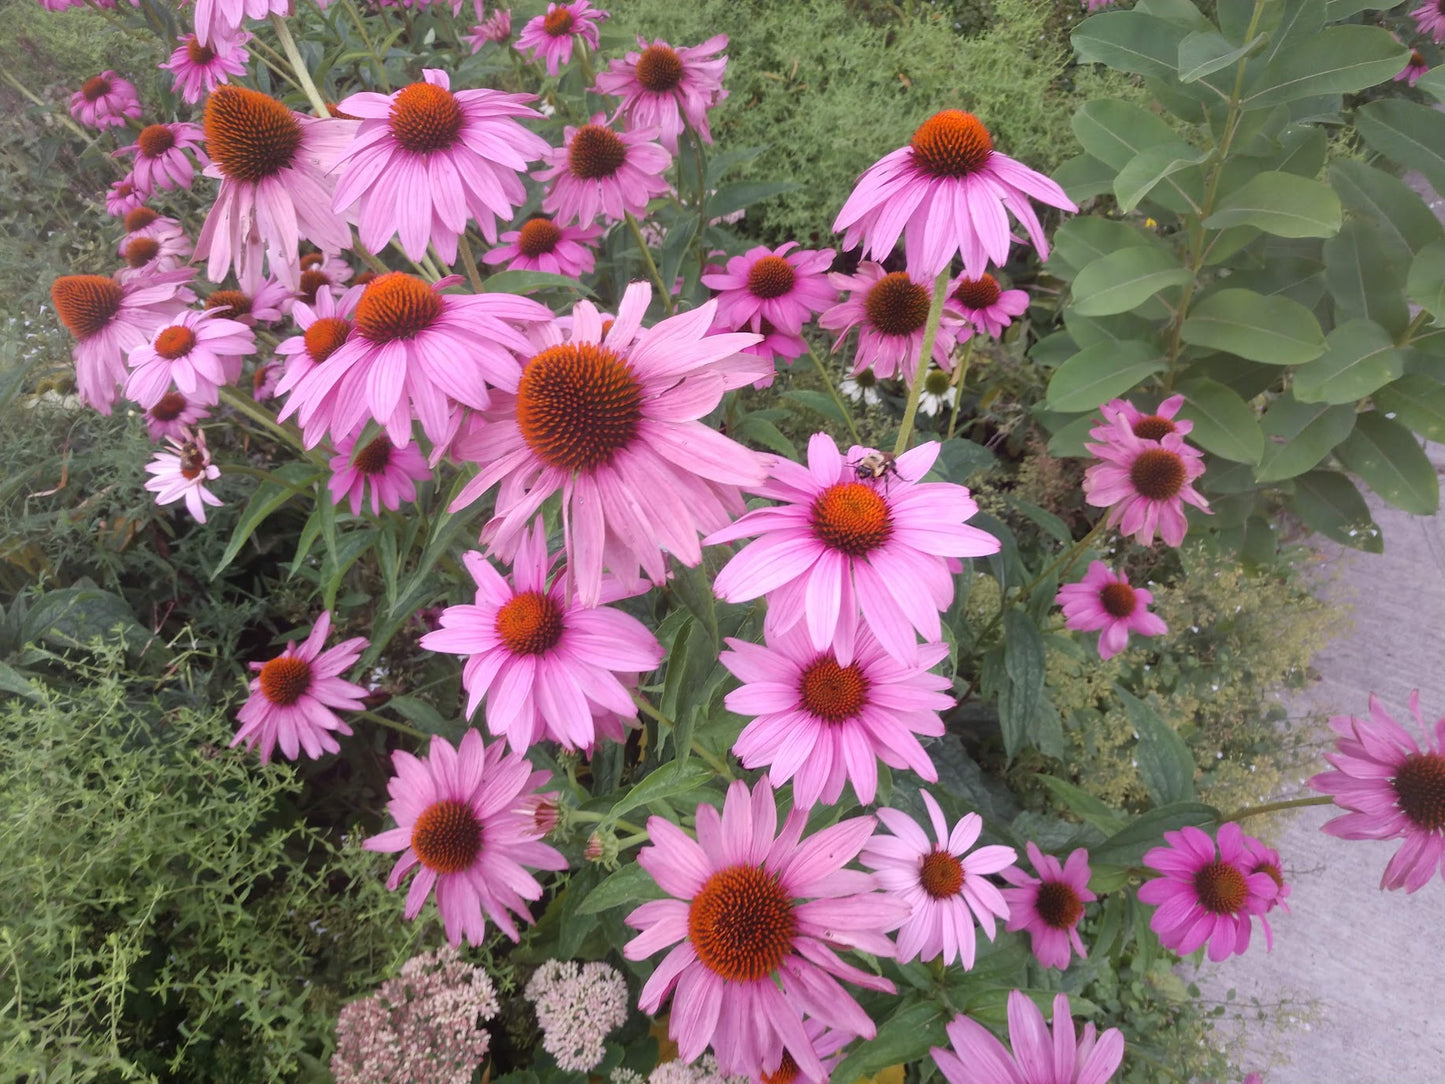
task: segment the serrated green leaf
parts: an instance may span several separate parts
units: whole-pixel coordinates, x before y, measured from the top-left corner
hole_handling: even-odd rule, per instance
[[[1179,416],[1192,422],[1194,427],[1188,438],[1206,450],[1235,462],[1258,464],[1264,453],[1264,436],[1254,409],[1229,387],[1209,379],[1194,379],[1180,387],[1186,401]]]
[[[1257,83],[1248,88],[1242,102],[1244,109],[1256,109],[1320,96],[1353,93],[1390,79],[1404,66],[1409,53],[1389,31],[1377,27],[1345,25],[1329,27],[1299,39],[1292,49],[1283,52],[1267,65]]]
[[[1182,326],[1180,334],[1184,342],[1221,351],[1251,360],[1273,365],[1299,365],[1318,357],[1324,350],[1324,334],[1315,316],[1303,305],[1284,297],[1262,295],[1249,290],[1223,289],[1209,295],[1195,305]]]
[[[1352,433],[1335,451],[1344,464],[1358,475],[1383,499],[1407,512],[1418,515],[1433,515],[1439,507],[1438,478],[1432,465],[1413,434],[1404,425],[1386,418],[1378,411],[1360,414]]]
[[[1090,346],[1076,354],[1055,371],[1050,381],[1046,399],[1049,409],[1067,413],[1089,410],[1134,387],[1148,377],[1165,369],[1165,364],[1157,349],[1148,343],[1136,341],[1111,342]]]
[[[1373,520],[1365,500],[1348,477],[1338,471],[1316,470],[1307,472],[1294,479],[1288,504],[1309,528],[1339,543],[1368,552],[1383,552],[1383,544],[1380,529]]]
[[[1150,246],[1125,248],[1094,260],[1080,270],[1072,286],[1074,310],[1085,316],[1106,316],[1130,311],[1163,289],[1192,281],[1193,274],[1179,264],[1178,259],[1170,252]]]
[[[1225,195],[1216,210],[1203,223],[1208,228],[1217,230],[1245,224],[1278,236],[1293,238],[1332,236],[1340,230],[1342,211],[1339,198],[1328,185],[1296,174],[1279,171],[1266,171],[1256,175],[1238,189]]]
[[[1353,403],[1401,376],[1404,369],[1404,354],[1395,347],[1392,337],[1386,329],[1366,319],[1356,319],[1338,326],[1327,335],[1325,354],[1296,373],[1292,386],[1295,398],[1302,402]]]
[[[1256,472],[1256,480],[1262,483],[1278,481],[1294,477],[1315,467],[1342,441],[1348,437],[1355,424],[1355,410],[1349,405],[1302,404],[1287,392],[1272,403],[1261,421],[1266,438],[1265,453]]]

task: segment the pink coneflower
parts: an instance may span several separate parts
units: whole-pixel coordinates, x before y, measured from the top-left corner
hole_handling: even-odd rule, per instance
[[[83,402],[105,415],[110,413],[118,385],[126,379],[126,356],[131,349],[149,341],[157,329],[185,310],[196,297],[186,284],[194,274],[189,268],[158,273],[145,280],[122,281],[97,275],[76,275],[59,277],[52,285],[51,296],[59,319],[77,340],[73,353],[76,366],[78,389]]]
[[[245,18],[263,20],[273,13],[284,17],[291,14],[292,0],[196,0],[194,18],[195,36],[202,45],[212,45],[219,41],[235,40],[241,30]]]
[[[778,458],[768,481],[752,490],[783,504],[754,510],[704,540],[709,545],[759,535],[733,558],[713,580],[716,595],[732,603],[769,595],[765,628],[771,636],[806,620],[812,645],[820,651],[832,646],[846,653],[859,615],[886,651],[901,661],[912,661],[916,650],[914,628],[930,643],[942,640],[939,614],[954,598],[950,558],[984,556],[1000,551],[998,539],[965,523],[978,509],[964,485],[919,482],[940,453],[937,441],[923,444],[892,460],[880,478],[859,475],[860,465],[873,450],[854,446],[845,461],[830,436],[819,432],[809,441],[807,466]]]
[[[479,553],[469,552],[462,559],[477,586],[475,604],[448,607],[441,615],[441,628],[420,638],[424,649],[469,656],[462,675],[468,694],[467,716],[471,718],[485,696],[488,729],[520,753],[543,738],[559,742],[565,749],[591,751],[598,739],[596,716],[609,723],[608,714],[634,719],[638,711],[629,691],[638,675],[652,672],[664,656],[656,637],[637,619],[616,609],[585,607],[567,596],[565,576],[558,574],[548,583],[557,559],[547,555],[546,530],[539,523],[524,534],[513,561],[510,583]]]
[[[1275,894],[1269,903],[1268,910],[1272,911],[1275,907],[1282,907],[1287,913],[1291,910],[1287,902],[1293,888],[1284,881],[1281,854],[1257,838],[1245,835],[1243,839],[1244,848],[1249,857],[1245,864],[1245,870],[1249,873],[1266,873],[1275,883]]]
[[[252,374],[252,390],[253,400],[259,402],[273,398],[276,394],[276,388],[283,373],[283,366],[278,363],[261,363],[254,368]]]
[[[205,174],[222,179],[219,191],[197,240],[196,257],[208,259],[207,274],[213,283],[222,281],[233,263],[242,275],[268,257],[272,266],[295,264],[301,238],[327,251],[340,251],[352,245],[348,221],[332,212],[333,166],[356,132],[357,121],[305,116],[254,90],[234,85],[218,86],[207,101],[204,116],[206,142],[212,161]]]
[[[1146,414],[1128,401],[1115,398],[1099,407],[1105,423],[1090,430],[1090,436],[1099,441],[1107,442],[1112,439],[1116,419],[1123,418],[1134,436],[1146,441],[1159,441],[1173,432],[1181,437],[1187,436],[1193,429],[1192,421],[1176,418],[1177,414],[1184,404],[1186,398],[1181,394],[1165,398],[1152,413]]]
[[[854,326],[860,328],[852,373],[856,374],[869,369],[879,378],[901,377],[910,384],[914,381],[932,295],[932,285],[916,281],[904,272],[886,273],[880,264],[862,260],[855,275],[831,273],[828,277],[835,290],[850,291],[845,300],[821,313],[819,326],[837,333],[833,351],[841,349]],[[954,346],[969,339],[973,333],[952,303],[945,302],[931,357],[942,369],[951,370]]]
[[[741,779],[730,785],[721,815],[711,804],[697,806],[697,841],[658,815],[647,821],[652,845],[642,848],[637,861],[672,898],[643,903],[625,921],[642,932],[622,949],[626,959],[642,960],[674,944],[641,990],[639,1008],[653,1014],[673,991],[669,1030],[683,1061],[695,1060],[710,1043],[724,1073],[772,1074],[780,1068],[785,1047],[808,1078],[821,1079],[825,1071],[804,1025],[804,1013],[824,1024],[870,1040],[877,1033],[874,1024],[836,979],[891,994],[893,983],[843,961],[833,950],[842,947],[891,958],[894,947],[884,934],[897,926],[907,912],[896,900],[874,891],[874,877],[843,868],[857,855],[874,828],[874,817],[850,818],[802,839],[807,815],[791,809],[779,835],[773,789],[765,775],[751,791]]]
[[[244,324],[211,311],[184,311],[153,335],[150,341],[134,347],[129,353],[128,362],[132,370],[124,388],[126,397],[146,408],[156,403],[173,385],[190,399],[208,406],[218,402],[218,389],[239,379],[244,358],[256,351],[254,332]]]
[[[543,154],[546,168],[533,175],[538,181],[553,182],[543,200],[542,209],[563,224],[589,225],[601,214],[607,221],[622,220],[626,214],[643,215],[649,200],[671,190],[664,176],[673,161],[671,155],[655,142],[658,130],[638,128],[619,134],[605,124],[603,115],[597,114],[588,125],[564,128],[564,144]]]
[[[295,301],[299,300],[313,307],[317,304],[318,295],[323,292],[338,296],[346,292],[348,282],[354,277],[354,271],[348,263],[337,255],[313,252],[302,255],[299,262],[299,275],[294,287],[294,296],[282,307],[290,313]]]
[[[280,341],[274,354],[285,359],[285,371],[275,390],[278,395],[288,393],[310,372],[331,357],[340,346],[348,340],[355,328],[351,318],[364,288],[355,285],[339,297],[328,291],[319,292],[314,305],[298,300],[292,305],[292,318],[302,333]],[[343,438],[354,433],[344,433]]]
[[[504,754],[502,741],[485,748],[479,731],[470,728],[457,747],[434,735],[427,759],[399,750],[392,754],[396,775],[390,780],[388,809],[398,826],[364,841],[363,848],[383,852],[402,851],[386,882],[394,891],[409,872],[416,871],[407,894],[404,917],[414,919],[435,887],[437,904],[450,944],[458,945],[464,936],[472,946],[485,943],[485,913],[514,943],[520,936],[510,914],[530,920],[529,902],[540,899],[544,891],[528,869],[564,870],[569,863],[557,850],[539,840],[543,834],[526,803],[551,775],[536,770],[519,753]]]
[[[1152,602],[1152,593],[1145,589],[1132,587],[1122,573],[1114,573],[1101,561],[1092,561],[1082,581],[1061,586],[1055,600],[1063,609],[1067,629],[1079,631],[1100,631],[1098,648],[1101,659],[1107,660],[1125,649],[1130,631],[1144,637],[1168,633],[1166,622],[1146,609]]]
[[[1009,212],[1023,225],[1041,260],[1047,258],[1048,244],[1028,197],[1070,212],[1078,209],[1053,180],[994,150],[991,134],[974,115],[958,110],[945,110],[927,119],[915,132],[908,146],[889,153],[864,172],[833,224],[834,231],[845,231],[844,249],[863,243],[864,253],[881,261],[889,256],[901,234],[904,239],[908,273],[927,283],[948,267],[955,253],[962,255],[965,275],[975,280],[987,272],[988,264],[1005,265],[1010,245]]]
[[[1002,870],[1001,875],[1012,887],[1001,891],[1009,910],[1006,928],[1008,932],[1024,931],[1029,934],[1034,955],[1044,967],[1067,969],[1071,959],[1071,949],[1083,958],[1088,957],[1077,927],[1084,914],[1084,904],[1098,899],[1088,888],[1091,872],[1086,848],[1075,849],[1062,866],[1057,858],[1043,854],[1031,840],[1025,846],[1028,859],[1040,877],[1032,877],[1015,866]]]
[[[79,122],[89,127],[103,130],[108,127],[126,127],[128,119],[138,119],[141,115],[141,106],[135,86],[112,70],[107,70],[89,79],[70,98],[70,114]]]
[[[919,791],[936,836],[936,844],[914,820],[897,809],[883,808],[877,814],[892,835],[876,834],[863,849],[860,862],[875,871],[880,886],[912,908],[897,935],[898,959],[905,964],[916,957],[926,962],[941,956],[944,966],[959,961],[965,970],[973,968],[976,950],[975,919],[992,942],[996,934],[996,919],[1007,919],[1010,911],[999,890],[986,879],[1016,862],[1014,848],[998,845],[984,846],[969,854],[983,829],[980,814],[968,812],[951,830],[937,801],[926,791]]]
[[[1099,443],[1087,443],[1086,449],[1103,461],[1087,467],[1082,485],[1088,505],[1109,508],[1107,523],[1146,546],[1152,543],[1156,530],[1168,546],[1180,546],[1188,527],[1182,506],[1187,502],[1207,513],[1210,505],[1191,483],[1205,472],[1202,453],[1184,443],[1179,431],[1166,433],[1158,440],[1137,437],[1126,416],[1120,413],[1104,431]]]
[[[733,331],[760,331],[764,321],[774,329],[796,336],[813,315],[833,305],[837,298],[837,290],[828,280],[827,271],[835,255],[833,249],[801,250],[791,241],[775,249],[759,245],[742,255],[730,258],[724,268],[702,276],[702,284],[718,292],[717,327]]]
[[[1410,55],[1404,68],[1393,77],[1394,81],[1407,81],[1412,88],[1420,78],[1429,71],[1429,67],[1425,59],[1418,49],[1412,49]]]
[[[517,118],[541,119],[541,115],[524,104],[534,97],[482,88],[452,92],[446,71],[424,68],[424,81],[411,84],[390,95],[371,92],[355,93],[338,104],[342,112],[362,119],[356,138],[342,157],[333,205],[339,212],[359,203],[358,226],[361,244],[377,252],[396,235],[409,258],[421,259],[430,242],[447,265],[456,261],[458,239],[472,219],[490,243],[497,239],[497,220],[508,221],[527,198],[520,174],[549,148],[544,139],[520,125]]]
[[[328,485],[334,505],[348,499],[353,516],[359,515],[365,492],[369,489],[372,515],[379,515],[382,506],[393,512],[403,503],[416,500],[415,481],[430,478],[432,474],[425,458],[414,444],[401,448],[396,448],[384,433],[358,448],[356,437],[347,437],[337,442],[337,454],[328,461],[332,474]]]
[[[1415,22],[1420,33],[1429,35],[1436,44],[1445,43],[1445,0],[1426,0],[1421,6],[1410,13]]]
[[[484,254],[483,262],[488,265],[507,263],[511,270],[535,270],[577,278],[592,271],[595,265],[595,256],[590,246],[601,234],[600,226],[560,226],[549,217],[540,215],[528,219],[520,229],[501,234],[499,245]]]
[[[322,649],[331,627],[331,612],[324,611],[301,646],[289,641],[281,654],[263,663],[251,662],[248,667],[258,675],[250,681],[250,696],[237,714],[241,725],[230,745],[246,744],[249,749],[259,747],[262,763],[268,762],[278,743],[284,757],[296,760],[302,751],[313,760],[340,748],[333,734],[352,735],[351,727],[336,714],[336,709],[360,710],[368,690],[339,676],[353,667],[368,643],[365,637],[353,637],[327,650]]]
[[[118,251],[124,257],[126,243],[136,237],[150,237],[161,239],[185,235],[185,231],[178,220],[160,215],[157,211],[145,206],[139,206],[126,213],[121,221],[127,235],[119,242]]]
[[[1273,936],[1268,922],[1263,916],[1277,896],[1277,884],[1267,872],[1249,872],[1252,864],[1239,824],[1223,823],[1218,832],[1218,853],[1214,839],[1201,829],[1191,826],[1163,833],[1167,846],[1153,848],[1144,855],[1143,864],[1161,875],[1138,888],[1139,901],[1158,906],[1149,924],[1166,948],[1186,956],[1208,943],[1208,958],[1216,962],[1248,950],[1254,916],[1259,916],[1268,940]]]
[[[167,62],[159,67],[173,73],[174,90],[189,104],[195,104],[219,86],[229,83],[232,76],[244,76],[250,55],[243,45],[251,38],[248,33],[241,32],[233,39],[213,39],[208,46],[201,43],[195,35],[184,35],[178,39],[178,45]]]
[[[937,782],[937,771],[916,736],[940,737],[945,731],[938,713],[953,706],[949,679],[928,671],[948,654],[947,644],[922,644],[913,660],[903,663],[886,654],[866,626],[858,628],[842,662],[834,650],[813,648],[804,629],[796,625],[768,638],[765,646],[729,637],[720,662],[744,684],[725,697],[728,710],[752,718],[732,747],[746,769],[765,767],[776,785],[793,779],[794,806],[807,810],[820,801],[832,805],[839,800],[846,779],[862,804],[871,804],[876,796],[878,759],[896,769],[910,768],[928,782]]]
[[[757,379],[764,363],[740,351],[756,339],[747,335],[707,335],[716,304],[711,301],[645,329],[640,326],[652,294],[648,283],[631,283],[605,335],[602,316],[589,301],[576,304],[566,333],[554,322],[533,330],[540,348],[525,362],[519,382],[496,395],[495,409],[478,414],[475,426],[456,440],[456,455],[484,466],[451,504],[453,510],[466,506],[500,481],[493,520],[484,527],[483,540],[508,560],[527,524],[550,494],[562,491],[561,513],[571,577],[584,606],[599,602],[604,566],[630,591],[641,584],[639,566],[653,582],[664,582],[667,553],[689,568],[702,561],[698,534],[722,527],[744,508],[739,488],[763,482],[766,460],[698,421],[715,408],[725,392]]]
[[[156,231],[144,230],[126,236],[119,245],[119,253],[125,265],[115,273],[118,281],[142,280],[152,278],[155,273],[174,270],[183,264],[194,248],[189,239],[178,230],[172,231]]]
[[[189,401],[185,396],[178,392],[172,391],[164,395],[145,411],[144,418],[150,438],[157,443],[169,437],[181,442],[186,432],[198,422],[208,417],[208,411],[202,404]]]
[[[110,184],[105,199],[107,213],[116,217],[121,217],[142,206],[148,194],[137,189],[133,172]]]
[[[995,339],[999,338],[1016,317],[1028,310],[1030,296],[1023,290],[1003,290],[992,274],[985,273],[975,278],[961,274],[950,286],[950,297],[961,315],[980,331]]]
[[[156,494],[156,503],[162,506],[183,500],[190,515],[203,525],[206,521],[205,506],[220,506],[223,502],[204,487],[206,483],[220,477],[220,470],[212,463],[203,433],[196,430],[183,433],[180,438],[167,438],[171,451],[158,453],[144,468],[152,477],[143,484],[145,489]]]
[[[595,92],[621,98],[617,112],[625,118],[630,129],[657,129],[661,143],[671,154],[677,154],[679,134],[689,125],[705,143],[712,143],[707,113],[729,95],[721,85],[728,57],[717,56],[728,44],[728,36],[721,33],[694,47],[673,48],[661,39],[650,44],[638,37],[640,52],[630,52],[622,59],[612,61],[607,69],[597,75]]]
[[[370,416],[383,426],[396,447],[404,447],[411,442],[413,413],[419,419],[429,440],[441,441],[447,432],[452,400],[474,409],[485,409],[492,401],[488,385],[515,390],[520,373],[516,357],[531,354],[532,344],[516,325],[551,320],[552,312],[536,302],[510,294],[448,295],[439,292],[451,279],[432,285],[404,272],[390,272],[373,279],[364,287],[355,309],[355,331],[325,361],[299,380],[281,417],[297,412],[308,448],[317,445],[328,430],[336,440],[351,434]],[[466,365],[455,364],[457,355],[467,357]]]
[[[157,189],[190,188],[196,169],[186,152],[190,151],[200,166],[205,167],[209,162],[201,146],[203,135],[201,126],[188,122],[153,123],[140,131],[135,142],[114,152],[116,157],[134,153],[135,160],[129,176],[138,192],[147,197]]]
[[[463,39],[469,44],[473,54],[479,52],[483,45],[489,42],[505,45],[511,39],[511,9],[497,9],[492,15],[478,23],[469,34],[463,35]]]
[[[515,47],[520,51],[530,52],[529,60],[544,61],[549,76],[557,76],[561,65],[571,62],[574,39],[579,39],[585,47],[595,51],[599,45],[599,25],[608,18],[608,12],[593,8],[589,0],[570,0],[570,2],[548,4],[547,12],[530,20],[518,36]]]
[[[1335,752],[1324,755],[1334,770],[1315,775],[1309,781],[1310,788],[1330,796],[1348,813],[1324,824],[1324,832],[1342,839],[1404,839],[1404,844],[1387,865],[1381,880],[1381,889],[1403,888],[1412,893],[1428,883],[1438,867],[1445,880],[1445,739],[1445,718],[1428,728],[1421,717],[1419,690],[1413,691],[1408,701],[1410,710],[1427,739],[1423,752],[1416,739],[1387,713],[1378,697],[1371,693],[1369,719],[1340,715],[1329,720],[1337,735]]]
[[[252,327],[281,321],[293,299],[292,292],[276,278],[263,276],[259,262],[245,267],[245,272],[238,275],[237,287],[211,291],[203,304],[207,311],[217,311],[222,315]]]
[[[1035,1002],[1018,989],[1008,995],[1007,1009],[1012,1053],[982,1025],[961,1014],[946,1028],[952,1049],[932,1047],[931,1054],[949,1084],[1106,1084],[1122,1062],[1125,1044],[1121,1031],[1112,1027],[1096,1037],[1095,1025],[1087,1023],[1077,1044],[1067,995],[1060,993],[1053,1000],[1052,1034]]]
[[[820,1062],[824,1071],[818,1076],[802,1071],[798,1061],[786,1047],[777,1071],[752,1074],[753,1084],[826,1084],[842,1059],[842,1050],[856,1038],[847,1030],[832,1029],[815,1019],[804,1020],[804,1029],[813,1054]],[[683,1084],[719,1084],[721,1074],[702,1072]],[[658,1069],[654,1071],[647,1084],[665,1084],[658,1077]],[[704,1057],[700,1067],[706,1064],[708,1058]]]

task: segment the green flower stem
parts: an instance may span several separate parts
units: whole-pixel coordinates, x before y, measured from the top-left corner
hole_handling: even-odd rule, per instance
[[[389,269],[375,254],[358,243],[354,243],[351,250],[359,255],[368,266],[371,271],[378,275],[387,273]]]
[[[467,236],[464,232],[459,239],[458,247],[460,258],[468,278],[475,292],[480,293],[484,291],[484,283]]]
[[[1252,817],[1289,809],[1333,804],[1334,796],[1321,794],[1297,799],[1285,800],[1240,808],[1221,818],[1221,823],[1237,822]]]
[[[1020,591],[1019,598],[1026,600],[1033,590],[1049,576],[1056,571],[1066,574],[1081,555],[1104,529],[1106,518],[1102,515],[1089,531],[1058,558],[1041,572]],[[980,642],[999,624],[1007,607],[1007,599],[1000,599],[1000,608],[978,636],[975,642]]]
[[[594,823],[613,826],[632,833],[641,833],[644,837],[648,834],[644,828],[621,818],[615,818],[606,812],[598,812],[575,809],[568,809],[566,813],[566,821],[580,823]]]
[[[367,48],[377,78],[385,93],[391,93],[392,88],[384,69],[384,65],[368,32],[357,8],[353,0],[343,0],[344,5],[347,10],[351,20]]]
[[[725,761],[719,758],[704,747],[694,738],[691,744],[691,752],[699,757],[723,778],[730,782],[734,778],[731,770]],[[675,732],[676,724],[652,705],[639,693],[633,691],[632,698],[642,712],[662,725]]]
[[[1407,327],[1400,335],[1396,345],[1402,347],[1410,344],[1414,339],[1416,332],[1430,320],[1430,313],[1422,308],[1415,316]]]
[[[650,833],[644,830],[616,840],[616,844],[620,851],[640,844],[650,842]]]
[[[862,441],[850,410],[839,394],[824,364],[815,351],[811,343],[805,339],[809,356],[820,376],[825,387],[842,414],[854,444],[862,445]]]
[[[640,226],[631,212],[625,212],[626,220],[636,242],[649,276],[660,292],[666,315],[671,316],[674,311],[674,303],[671,292],[663,282],[657,266],[641,233]]]
[[[964,384],[974,348],[974,341],[976,336],[970,336],[966,343],[963,356],[955,370],[952,384],[956,390],[946,439],[952,439],[955,434]]]
[[[578,58],[583,76],[584,87],[591,88],[595,82],[595,75],[589,50],[580,37],[574,37],[574,53]]]
[[[356,713],[362,718],[423,741],[431,736],[418,729],[397,721],[389,719],[369,710],[360,710]]]
[[[261,426],[302,455],[308,458],[315,458],[305,446],[300,431],[293,425],[281,425],[267,412],[258,406],[255,401],[233,386],[228,385],[220,388],[219,397],[222,402]]]
[[[246,45],[270,70],[278,79],[296,90],[303,90],[301,85],[290,71],[289,66],[285,58],[266,45],[264,41],[258,37],[254,36]]]
[[[910,389],[905,412],[894,449],[894,455],[901,455],[908,449],[918,408],[924,379],[930,363],[939,325],[949,279],[949,270],[946,266],[935,279],[916,372]]]
[[[329,113],[324,100],[311,78],[283,16],[272,14],[269,18],[284,53],[315,112],[317,117],[328,117]]]

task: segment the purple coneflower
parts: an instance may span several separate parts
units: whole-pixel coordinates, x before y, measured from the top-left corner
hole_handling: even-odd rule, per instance
[[[1119,414],[1111,426],[1090,431],[1102,441],[1084,446],[1102,461],[1087,467],[1082,485],[1088,505],[1108,508],[1107,523],[1144,545],[1152,544],[1156,531],[1169,546],[1180,546],[1188,528],[1183,508],[1186,502],[1208,513],[1208,502],[1191,484],[1205,471],[1202,453],[1185,443],[1177,429],[1156,440],[1137,437],[1126,416]]]
[[[107,70],[83,82],[79,90],[72,95],[70,101],[70,114],[79,122],[89,127],[103,130],[108,127],[126,127],[128,119],[138,119],[141,115],[141,106],[135,86],[112,70]]]
[[[1125,649],[1130,632],[1143,636],[1164,635],[1169,630],[1161,618],[1147,611],[1153,595],[1147,589],[1132,587],[1122,573],[1114,573],[1101,561],[1092,561],[1083,580],[1060,587],[1055,602],[1063,608],[1067,628],[1078,631],[1100,631],[1098,649],[1101,659],[1107,660]]]
[[[124,388],[126,397],[148,408],[157,402],[173,385],[190,399],[208,406],[217,403],[219,387],[238,381],[241,374],[243,358],[255,352],[256,346],[253,330],[244,324],[222,316],[215,310],[197,312],[193,310],[183,312],[157,331],[148,343],[139,344],[129,352],[128,362],[132,370]]]
[[[668,193],[671,189],[664,175],[672,163],[672,155],[656,143],[656,128],[636,128],[620,134],[604,123],[605,118],[599,113],[586,125],[565,127],[563,145],[542,155],[547,167],[533,175],[541,182],[551,182],[541,207],[560,224],[590,225],[600,214],[608,221],[621,221],[627,214],[642,215],[650,198]]]
[[[1208,944],[1208,958],[1216,962],[1247,950],[1251,937],[1253,917],[1259,916],[1268,941],[1273,936],[1268,922],[1263,916],[1276,900],[1278,885],[1266,871],[1252,872],[1253,864],[1238,823],[1223,823],[1217,834],[1218,843],[1201,829],[1191,826],[1163,833],[1167,845],[1154,848],[1145,853],[1142,864],[1161,875],[1139,887],[1138,900],[1157,907],[1149,923],[1162,945],[1185,956]]]
[[[1014,319],[1029,308],[1029,296],[1024,290],[1002,290],[993,274],[985,273],[972,278],[965,274],[954,280],[950,287],[950,297],[961,315],[982,332],[995,339],[999,338]]]
[[[595,92],[622,98],[617,110],[632,129],[657,130],[662,145],[672,154],[678,153],[678,137],[686,125],[691,127],[705,143],[712,143],[707,113],[729,95],[722,85],[727,56],[715,56],[727,47],[728,37],[723,33],[692,47],[673,48],[661,39],[650,44],[639,38],[640,52],[628,52],[623,59],[616,59],[596,78]]]
[[[1091,872],[1086,848],[1076,848],[1062,865],[1055,856],[1043,854],[1031,840],[1024,845],[1029,861],[1040,876],[1031,876],[1016,866],[1001,870],[1001,876],[1012,886],[1001,893],[1009,908],[1006,930],[1010,932],[1023,931],[1029,934],[1034,955],[1044,967],[1067,969],[1071,959],[1071,950],[1083,958],[1088,957],[1077,927],[1084,914],[1084,904],[1098,899],[1088,888]]]
[[[228,84],[232,76],[244,76],[250,55],[243,45],[250,39],[249,33],[241,32],[231,39],[213,39],[209,45],[202,44],[194,34],[182,36],[168,61],[159,67],[172,72],[175,91],[189,104],[196,104],[221,85]]]
[[[205,167],[209,162],[201,146],[203,135],[201,126],[187,122],[154,123],[140,130],[135,142],[114,152],[116,157],[134,153],[135,159],[129,176],[137,192],[147,197],[157,189],[190,188],[195,170],[187,151],[194,155],[199,165]]]
[[[579,40],[585,47],[595,51],[599,45],[599,25],[608,18],[608,13],[592,7],[590,0],[570,0],[562,3],[549,3],[546,13],[530,20],[518,36],[515,46],[519,51],[530,53],[529,59],[544,62],[549,76],[558,76],[560,66],[570,62],[575,40]]]
[[[832,272],[828,277],[835,290],[848,291],[843,301],[822,312],[818,326],[835,332],[834,352],[841,349],[854,326],[859,330],[852,374],[870,370],[880,379],[900,377],[911,385],[916,376],[932,295],[932,283],[917,281],[905,272],[885,272],[881,264],[862,260],[853,276]],[[952,370],[952,351],[958,343],[967,341],[973,333],[953,301],[945,301],[930,359],[944,370]]]
[[[527,220],[519,229],[501,234],[498,246],[487,251],[482,258],[484,264],[491,265],[506,263],[511,270],[534,270],[576,278],[591,272],[596,264],[591,246],[603,232],[596,226],[560,226],[548,216],[538,215]]]
[[[143,484],[145,489],[156,494],[156,504],[163,506],[183,499],[191,516],[203,525],[206,521],[205,506],[220,506],[223,502],[204,487],[206,483],[220,477],[220,470],[212,463],[203,433],[196,431],[183,431],[179,438],[167,438],[171,451],[158,453],[144,468],[152,477]]]
[[[930,1053],[949,1084],[1106,1084],[1122,1062],[1125,1046],[1122,1033],[1113,1027],[1096,1036],[1094,1024],[1086,1024],[1077,1044],[1067,995],[1060,993],[1053,1000],[1052,1034],[1038,1006],[1022,991],[1014,990],[1008,995],[1007,1008],[1012,1053],[980,1023],[960,1014],[946,1028],[952,1049],[933,1047]]]
[[[382,507],[394,512],[402,503],[416,500],[415,481],[433,476],[425,458],[414,444],[398,449],[384,433],[358,447],[355,436],[337,441],[337,454],[330,459],[329,465],[332,473],[327,485],[334,505],[348,499],[353,516],[358,515],[368,489],[372,514],[379,515]]]

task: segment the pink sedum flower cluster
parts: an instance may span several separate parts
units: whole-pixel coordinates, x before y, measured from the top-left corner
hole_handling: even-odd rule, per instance
[[[628,1011],[628,993],[626,983],[616,969],[603,962],[580,963],[548,959],[534,974],[525,987],[526,998],[533,1003],[543,1036],[543,1046],[562,1069],[571,1072],[589,1072],[598,1066],[605,1056],[605,1040],[609,1032],[625,1023]]]

